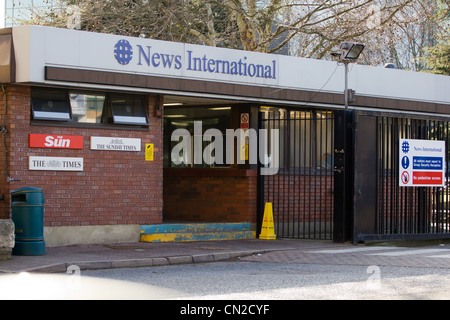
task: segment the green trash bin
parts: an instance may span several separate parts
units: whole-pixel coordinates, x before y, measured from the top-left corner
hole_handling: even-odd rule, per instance
[[[45,255],[45,245],[43,233],[44,205],[43,189],[33,188],[23,188],[11,192],[12,219],[15,225],[15,245],[12,252],[13,255],[32,256]]]

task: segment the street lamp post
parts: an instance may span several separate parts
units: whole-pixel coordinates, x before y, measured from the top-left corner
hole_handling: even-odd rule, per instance
[[[343,42],[340,47],[340,51],[333,53],[333,56],[337,56],[340,62],[344,64],[345,68],[345,89],[344,93],[345,105],[345,109],[342,115],[336,115],[335,140],[335,154],[334,165],[335,177],[334,181],[335,199],[333,241],[342,243],[348,240],[352,232],[352,228],[351,224],[353,212],[351,202],[351,197],[347,194],[352,188],[352,172],[347,168],[352,162],[353,149],[348,142],[347,132],[348,128],[347,121],[347,117],[349,102],[348,74],[349,72],[348,67],[349,63],[355,62],[358,58],[366,45],[357,43]]]
[[[344,93],[345,105],[345,109],[347,112],[349,104],[348,85],[348,66],[349,62],[348,60],[344,60],[345,72],[345,89]]]

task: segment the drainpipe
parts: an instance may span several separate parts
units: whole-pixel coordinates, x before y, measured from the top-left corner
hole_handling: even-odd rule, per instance
[[[7,178],[7,182],[9,183],[15,181],[23,181],[20,179],[15,179],[11,177],[10,177],[8,169],[8,149],[7,144],[6,135],[8,132],[6,128],[7,107],[7,97],[5,89],[3,83],[2,85],[2,96],[4,99],[4,106],[5,112],[4,110],[3,124],[2,129],[1,127],[0,132],[3,136],[5,152],[5,173]]]

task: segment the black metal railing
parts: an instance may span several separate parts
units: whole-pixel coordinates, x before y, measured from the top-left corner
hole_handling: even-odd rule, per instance
[[[446,165],[446,174],[445,179],[446,183],[444,187],[399,187],[399,139],[442,140],[446,142],[446,156],[449,160],[449,135],[450,123],[446,121],[429,119],[416,119],[385,117],[378,117],[378,132],[377,136],[378,154],[378,185],[376,227],[378,235],[393,235],[399,238],[420,234],[424,238],[430,238],[450,233],[450,211],[448,182],[449,176],[448,161]]]
[[[286,108],[261,107],[261,128],[270,131],[276,129],[280,132],[278,141],[268,141],[268,146],[273,143],[278,143],[279,149],[279,169],[277,175],[269,175],[262,177],[261,181],[263,188],[262,196],[264,202],[272,202],[276,235],[280,238],[319,239],[333,239],[333,213],[334,201],[333,197],[334,129],[334,115],[332,111],[320,110],[293,110]]]

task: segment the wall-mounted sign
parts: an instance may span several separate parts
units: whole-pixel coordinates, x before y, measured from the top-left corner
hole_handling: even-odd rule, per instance
[[[241,114],[241,118],[240,125],[241,129],[249,129],[249,113],[243,113]]]
[[[148,161],[154,161],[154,144],[146,144],[145,156],[145,160]]]
[[[29,148],[46,148],[69,149],[83,149],[83,136],[77,136],[57,135],[35,134],[29,134]]]
[[[118,151],[122,151],[141,152],[141,139],[122,138],[116,137],[91,137],[91,150],[97,150]]]
[[[30,156],[29,159],[29,170],[40,171],[84,171],[84,158],[77,158],[55,157],[38,157]]]
[[[247,135],[243,135],[241,136],[240,147],[240,160],[246,161],[249,160],[249,136]],[[240,122],[240,128],[246,132],[249,128],[250,113],[241,113]]]
[[[442,187],[445,183],[445,168],[446,164],[445,159],[445,141],[427,140],[400,139],[399,148],[399,186],[406,186],[419,187],[423,186],[428,187]]]

